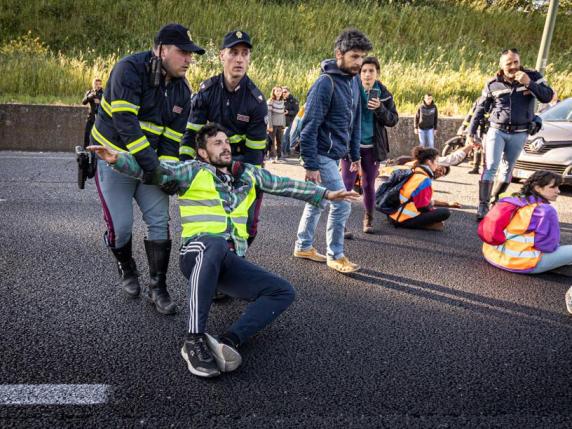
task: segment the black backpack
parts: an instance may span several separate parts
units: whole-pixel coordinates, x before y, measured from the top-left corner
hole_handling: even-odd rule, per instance
[[[411,176],[416,173],[411,169],[398,169],[392,172],[388,180],[380,185],[376,191],[375,202],[376,209],[382,213],[390,215],[405,207],[405,205],[411,201],[411,197],[409,200],[402,204],[400,200],[400,190]]]

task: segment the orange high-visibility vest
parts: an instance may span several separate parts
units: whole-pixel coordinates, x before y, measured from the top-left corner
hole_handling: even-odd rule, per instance
[[[534,209],[540,204],[534,203],[521,208],[517,210],[509,224],[505,230],[505,235],[507,239],[503,244],[495,246],[485,243],[483,245],[483,254],[487,261],[496,266],[503,267],[512,271],[520,271],[529,270],[535,268],[541,257],[541,252],[534,248],[535,231],[528,231]]]
[[[400,202],[405,205],[388,217],[400,223],[417,216],[420,214],[413,201],[409,201],[411,196],[420,185],[425,180],[429,177],[428,173],[421,167],[414,168],[414,173],[403,186],[400,191]]]

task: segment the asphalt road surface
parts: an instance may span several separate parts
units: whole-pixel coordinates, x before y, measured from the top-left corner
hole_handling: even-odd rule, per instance
[[[258,334],[242,350],[244,365],[235,372],[208,381],[191,375],[179,353],[187,322],[184,281],[173,249],[169,277],[170,292],[183,311],[175,316],[160,316],[144,299],[128,300],[117,287],[117,272],[102,240],[104,224],[93,180],[81,192],[76,186],[76,163],[71,154],[0,152],[0,352],[0,427],[272,427],[296,428],[439,427],[572,428],[572,318],[565,313],[564,294],[572,279],[558,274],[527,276],[503,272],[488,265],[482,258],[474,218],[478,177],[466,174],[468,165],[460,166],[435,184],[436,198],[461,201],[465,208],[454,211],[443,233],[396,230],[377,215],[375,236],[360,233],[363,208],[356,202],[348,226],[356,232],[355,239],[346,242],[346,254],[364,269],[347,277],[316,263],[292,258],[295,235],[303,204],[299,201],[265,195],[260,232],[247,258],[288,279],[298,291],[294,304],[273,324]],[[239,316],[245,304],[236,300],[213,306],[208,331],[218,334]],[[562,224],[562,243],[572,243],[572,196],[563,194],[556,204]],[[147,272],[142,241],[146,230],[136,210],[134,241],[140,271]],[[275,172],[301,175],[301,169],[293,162],[269,166]],[[176,242],[180,231],[176,200],[171,200],[172,232]],[[325,252],[325,215],[318,229],[317,248]]]

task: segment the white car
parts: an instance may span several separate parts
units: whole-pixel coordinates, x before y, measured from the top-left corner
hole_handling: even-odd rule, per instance
[[[562,174],[565,184],[572,185],[572,98],[567,98],[540,114],[543,124],[541,131],[533,136],[529,136],[523,150],[513,169],[513,179],[527,179],[534,171],[546,170]]]

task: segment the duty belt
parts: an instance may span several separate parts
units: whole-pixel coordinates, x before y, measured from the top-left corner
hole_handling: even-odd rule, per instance
[[[490,122],[490,127],[509,133],[516,133],[528,131],[528,124],[524,125],[518,125],[504,124],[494,123]]]

